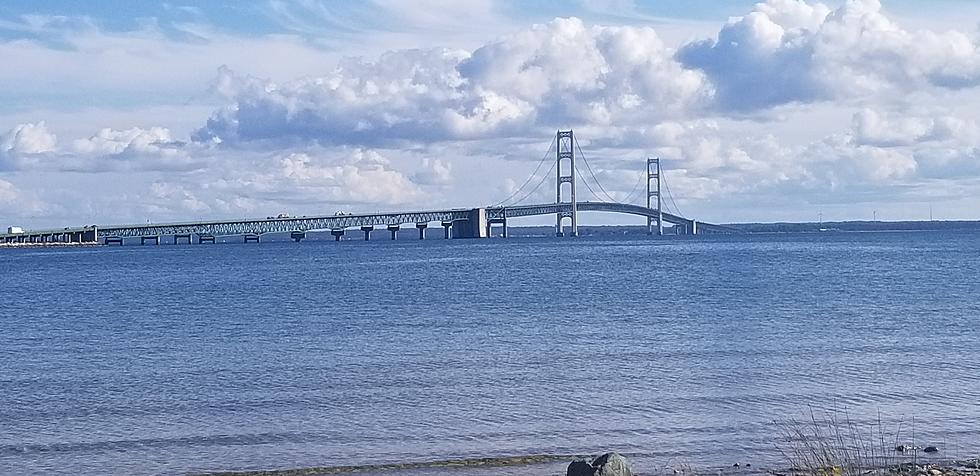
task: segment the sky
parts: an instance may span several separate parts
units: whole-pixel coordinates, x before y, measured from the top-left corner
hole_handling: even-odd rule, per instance
[[[708,222],[930,219],[980,219],[980,2],[965,0],[716,1],[700,0],[581,0],[577,1],[439,0],[114,1],[101,2],[7,0],[0,9],[0,226],[45,227],[358,212],[554,202],[553,138],[557,129],[573,129],[581,147],[579,199],[642,202],[646,157],[661,157],[672,211]],[[636,218],[586,214],[582,224],[640,223]]]

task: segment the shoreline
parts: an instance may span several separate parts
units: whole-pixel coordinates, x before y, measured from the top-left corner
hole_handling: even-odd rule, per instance
[[[576,459],[590,457],[586,455],[553,455],[540,454],[534,455],[452,459],[414,462],[332,466],[317,466],[301,468],[292,468],[257,470],[232,470],[191,473],[195,476],[304,476],[385,472],[391,474],[419,470],[427,470],[438,469],[462,471],[481,468],[486,469],[516,467],[527,467],[550,464],[566,463]]]
[[[380,474],[396,476],[401,475],[442,474],[450,472],[457,475],[464,475],[476,473],[487,474],[494,469],[537,469],[545,471],[527,474],[565,475],[565,469],[572,461],[591,458],[589,455],[574,455],[540,454],[536,455],[450,459],[415,462],[333,466],[317,466],[293,468],[250,470],[227,470],[196,472],[188,473],[194,476],[305,476],[359,474],[369,475]],[[980,476],[980,459],[938,459],[929,461],[907,455],[897,456],[894,464],[878,468],[827,468],[825,474],[843,476],[855,474],[908,476]],[[738,464],[726,467],[708,466],[693,466],[685,463],[677,466],[667,465],[650,468],[637,468],[634,463],[633,472],[634,476],[653,475],[699,475],[704,474],[750,476],[762,475],[779,476],[800,476],[813,474],[812,469],[775,468]],[[626,454],[628,460],[633,460],[632,455]]]

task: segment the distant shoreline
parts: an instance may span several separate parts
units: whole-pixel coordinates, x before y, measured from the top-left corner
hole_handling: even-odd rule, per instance
[[[77,243],[79,242],[69,243],[50,242],[42,243],[0,243],[0,248],[55,248],[78,247],[85,247],[104,246],[100,243],[94,242],[89,242]]]
[[[863,221],[785,222],[726,223],[721,225],[739,232],[753,234],[792,233],[874,232],[943,232],[980,231],[980,221],[960,220],[956,221]],[[626,235],[647,235],[647,227],[643,225],[583,225],[579,224],[579,236]],[[525,236],[542,237],[554,235],[554,226],[512,226],[509,230],[510,236]],[[671,228],[665,228],[664,235],[674,235]]]

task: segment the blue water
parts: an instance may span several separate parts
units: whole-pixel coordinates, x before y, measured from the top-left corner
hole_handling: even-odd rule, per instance
[[[950,456],[976,456],[980,438],[980,233],[832,233],[651,239],[523,239],[467,241],[324,242],[0,250],[0,474],[181,474],[208,471],[347,465],[532,454],[587,454],[612,449],[629,454],[642,473],[677,461],[697,467],[749,462],[779,465],[774,421],[803,415],[808,409],[843,408],[856,420],[881,417],[889,430],[900,421],[907,436],[914,416],[916,444],[936,443]]]

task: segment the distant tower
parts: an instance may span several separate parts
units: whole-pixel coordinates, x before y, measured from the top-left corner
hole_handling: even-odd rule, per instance
[[[577,221],[576,178],[576,172],[574,152],[574,139],[572,130],[564,131],[557,131],[557,183],[556,204],[570,203],[570,211],[560,211],[557,213],[556,236],[564,236],[562,224],[564,217],[571,217],[571,229],[570,236],[578,236]],[[562,187],[563,183],[570,183],[570,202],[563,202],[562,197]],[[569,170],[568,175],[563,175],[562,170],[562,162],[567,159],[569,163]]]
[[[647,158],[647,208],[652,208],[652,199],[656,196],[656,203],[657,217],[647,217],[648,235],[652,235],[654,231],[653,222],[656,221],[657,225],[657,236],[663,236],[663,223],[661,195],[661,166],[659,158]],[[651,180],[656,180],[655,187],[651,186]]]

